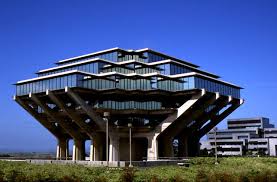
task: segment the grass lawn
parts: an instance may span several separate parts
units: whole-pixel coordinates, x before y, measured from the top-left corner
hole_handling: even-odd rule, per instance
[[[165,181],[199,181],[203,182],[216,181],[238,181],[264,182],[268,181],[277,182],[277,158],[268,158],[264,157],[256,158],[237,157],[223,158],[219,158],[219,165],[214,165],[214,158],[204,158],[192,158],[190,167],[165,166],[146,168],[135,168],[132,170],[127,169],[95,168],[76,165],[54,165],[56,164],[38,165],[30,164],[23,162],[14,162],[0,161],[0,181],[19,181],[23,182],[36,181],[83,181],[87,182],[96,181],[122,181],[120,182],[129,181],[148,181],[152,182]]]

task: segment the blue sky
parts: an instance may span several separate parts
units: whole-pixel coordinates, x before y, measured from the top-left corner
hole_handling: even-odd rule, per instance
[[[240,85],[246,89],[242,91],[242,97],[246,100],[245,104],[233,113],[229,118],[241,117],[264,116],[268,117],[277,125],[276,101],[277,85],[276,65],[277,57],[277,1],[273,0],[217,0],[190,1],[162,0],[157,1],[145,0],[134,1],[74,0],[37,0],[0,0],[0,60],[1,64],[0,107],[0,151],[9,150],[34,151],[54,151],[56,142],[53,136],[12,100],[15,89],[12,84],[19,80],[34,77],[37,70],[54,66],[53,63],[59,60],[104,49],[115,47],[134,49],[148,47],[184,59],[201,66],[202,69],[221,75],[224,80]],[[226,126],[226,120],[219,125],[220,129]]]

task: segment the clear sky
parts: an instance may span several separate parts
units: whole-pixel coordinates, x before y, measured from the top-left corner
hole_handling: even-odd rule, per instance
[[[277,0],[271,0],[209,0],[193,0],[189,1],[183,0],[152,0],[123,1],[87,0],[32,0],[0,0],[0,60],[1,64],[0,105],[0,151],[9,150],[34,151],[54,151],[56,142],[53,136],[37,122],[24,110],[11,99],[16,90],[13,85],[16,81],[34,77],[37,70],[54,66],[54,62],[63,59],[104,49],[115,47],[134,49],[148,47],[191,62],[201,66],[204,70],[221,75],[224,80],[240,85],[245,88],[242,92],[242,97],[246,100],[245,104],[234,112],[229,118],[242,117],[262,116],[269,117],[276,125],[277,118],[276,105],[277,83]],[[219,125],[220,129],[226,126],[226,120]]]

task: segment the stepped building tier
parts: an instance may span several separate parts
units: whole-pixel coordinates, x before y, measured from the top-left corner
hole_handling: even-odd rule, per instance
[[[59,61],[55,67],[38,71],[35,78],[20,81],[16,82],[16,94],[13,99],[28,112],[57,138],[57,159],[68,159],[71,155],[73,160],[85,160],[85,140],[91,140],[90,159],[98,161],[105,160],[114,161],[129,160],[130,150],[132,160],[154,160],[176,156],[183,157],[197,155],[200,138],[241,105],[243,101],[240,97],[240,86],[223,81],[216,75],[199,69],[197,65],[149,49],[131,50],[125,50],[118,48],[114,48]],[[74,140],[73,153],[69,155],[68,140]],[[173,150],[173,140],[178,140],[178,150]]]

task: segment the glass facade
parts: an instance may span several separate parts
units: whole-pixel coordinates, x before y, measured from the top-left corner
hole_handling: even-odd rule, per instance
[[[64,68],[51,71],[43,73],[39,73],[38,76],[45,76],[54,74],[59,73],[60,73],[73,70],[77,70],[85,72],[92,73],[96,74],[100,72],[98,71],[101,70],[103,66],[103,63],[102,62],[96,63],[98,62],[92,62],[94,63],[89,63],[85,64],[72,66]]]
[[[47,89],[52,90],[57,90],[64,89],[66,86],[71,87],[77,87],[89,89],[103,90],[112,89],[137,90],[157,90],[178,91],[194,89],[205,89],[210,92],[218,92],[223,95],[230,95],[236,98],[240,98],[240,88],[219,80],[199,75],[186,76],[175,78],[170,78],[171,75],[194,72],[189,67],[172,63],[162,63],[155,65],[148,65],[148,63],[159,61],[167,59],[166,57],[155,54],[151,52],[125,52],[115,51],[97,55],[84,57],[79,59],[75,59],[59,64],[59,66],[86,60],[98,57],[115,62],[134,60],[145,63],[128,63],[119,65],[99,60],[91,62],[83,63],[76,65],[71,65],[39,73],[38,75],[40,78],[36,80],[19,82],[16,85],[16,94],[19,96],[28,95],[30,92],[35,93],[44,93]],[[161,103],[153,101],[145,102],[128,101],[124,102],[110,101],[104,101],[97,104],[97,107],[101,107],[119,109],[137,108],[142,109],[156,109],[161,108]],[[98,77],[90,74],[110,73],[111,72],[121,73],[126,75],[116,74]],[[73,72],[58,76],[53,74],[61,73],[75,69],[86,73]],[[144,75],[150,73],[157,73],[163,76],[155,75]],[[129,75],[135,73],[139,75]]]
[[[144,102],[130,101],[121,102],[115,101],[104,101],[100,103],[97,103],[94,107],[104,108],[120,110],[129,109],[134,109],[147,110],[156,110],[161,109],[162,105],[162,103],[161,102],[151,101]]]
[[[68,61],[59,63],[58,62],[59,66],[69,64],[78,62],[87,60],[97,58],[99,58],[107,60],[114,62],[117,62],[118,60],[118,52],[116,51],[114,52],[106,53],[97,55],[89,56],[87,56],[83,58],[75,59],[71,61]]]
[[[149,52],[145,52],[147,53],[144,53],[145,58],[146,56],[145,62],[149,62],[148,63],[159,61],[169,59],[166,57],[162,56]]]
[[[172,63],[174,64],[170,63],[166,63],[168,64],[163,64],[156,66],[162,70],[161,73],[165,75],[172,75],[185,73],[194,72],[191,69],[187,68],[184,66],[179,65]]]
[[[141,62],[145,62],[145,58],[143,57],[139,54],[131,54],[123,53],[119,53],[118,60],[118,62],[126,61],[131,60],[135,60]]]
[[[57,77],[42,80],[34,81],[22,84],[17,84],[16,89],[16,94],[20,96],[21,95],[28,95],[30,92],[35,93],[39,93],[44,92],[48,89],[51,90],[55,90],[64,89],[66,86],[71,87],[76,87],[77,85],[77,78],[80,77],[76,74],[72,75],[68,75]]]
[[[203,88],[211,92],[218,92],[223,95],[230,95],[236,98],[240,98],[240,93],[239,89],[223,84],[207,80],[196,76],[184,77],[177,80],[173,80],[162,78],[158,76],[154,76],[145,78],[146,79],[136,77],[124,76],[111,76],[103,78],[99,78],[93,77],[89,78],[88,75],[79,73],[81,74],[75,74],[44,79],[23,84],[17,84],[16,91],[17,95],[26,95],[30,93],[30,92],[34,93],[45,92],[47,89],[52,90],[57,90],[65,88],[66,86],[71,87],[79,87],[91,89],[100,89],[98,90],[112,89],[139,90],[150,90],[155,89],[171,91],[177,91],[193,89],[201,89]]]

